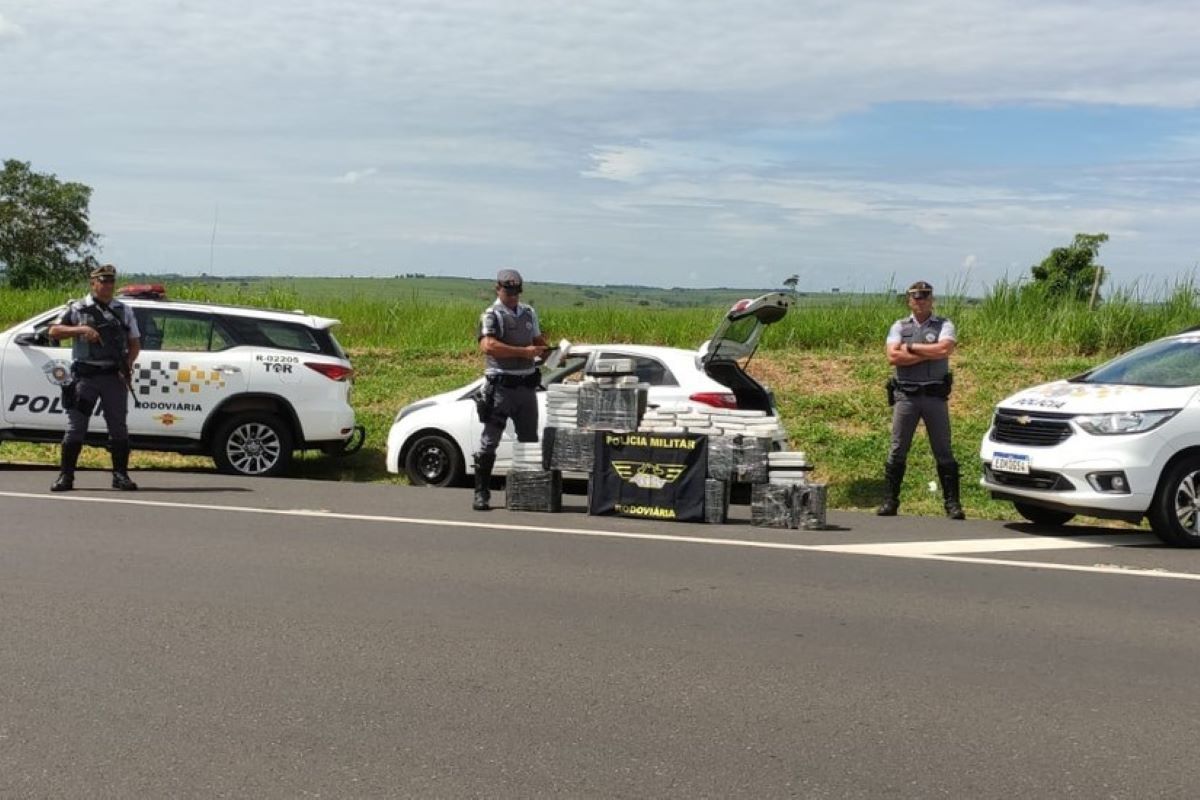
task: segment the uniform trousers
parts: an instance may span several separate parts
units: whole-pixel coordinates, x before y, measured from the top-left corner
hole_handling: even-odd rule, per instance
[[[108,431],[110,443],[115,444],[127,443],[129,437],[126,420],[128,405],[128,388],[123,378],[118,372],[77,376],[74,384],[75,400],[71,408],[66,409],[68,422],[63,444],[83,444],[88,429],[89,423],[98,401],[100,403]]]
[[[481,438],[480,453],[486,455],[494,454],[498,446],[509,419],[512,419],[519,442],[530,443],[538,441],[538,406],[535,387],[525,386],[506,387],[498,383],[494,385],[495,399],[491,412],[483,427]]]
[[[951,432],[947,398],[897,391],[895,405],[893,409],[893,420],[888,463],[897,464],[905,463],[918,422],[924,421],[934,458],[939,466],[948,466],[956,463],[951,446]]]

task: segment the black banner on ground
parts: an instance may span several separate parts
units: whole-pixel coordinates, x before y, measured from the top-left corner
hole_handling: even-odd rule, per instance
[[[703,435],[598,432],[595,459],[589,495],[589,514],[600,515],[615,514],[625,516],[703,522],[707,465],[707,437]]]

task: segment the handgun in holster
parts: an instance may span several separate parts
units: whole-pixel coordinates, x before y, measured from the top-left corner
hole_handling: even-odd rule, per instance
[[[896,404],[896,397],[897,383],[896,379],[893,375],[885,382],[885,388],[888,406],[891,407]]]
[[[494,409],[495,401],[495,383],[490,380],[485,380],[484,384],[474,393],[473,399],[475,403],[478,417],[481,423],[486,424],[490,418]]]

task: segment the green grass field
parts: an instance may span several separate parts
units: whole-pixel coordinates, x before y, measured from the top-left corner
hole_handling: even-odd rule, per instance
[[[299,477],[359,481],[404,482],[384,471],[385,436],[396,411],[409,402],[469,382],[482,368],[473,337],[478,315],[491,296],[489,282],[453,278],[311,279],[169,282],[172,297],[304,310],[342,320],[336,333],[357,367],[352,403],[369,433],[364,450],[347,459],[301,458],[292,473]],[[1054,302],[1013,284],[999,283],[983,298],[940,297],[937,311],[954,319],[959,331],[959,351],[953,360],[957,381],[951,403],[956,453],[963,467],[964,500],[971,517],[1015,518],[1008,504],[991,501],[978,487],[977,449],[996,402],[1017,388],[1079,372],[1123,350],[1200,323],[1200,306],[1192,281],[1182,281],[1148,297],[1134,291],[1114,291],[1095,312],[1081,304]],[[890,291],[872,295],[800,295],[793,313],[769,331],[749,370],[774,390],[793,448],[808,451],[819,479],[829,483],[831,508],[870,508],[878,502],[891,420],[882,387],[888,373],[882,343],[890,322],[906,313],[902,300]],[[732,301],[759,290],[673,290],[532,284],[525,299],[538,307],[547,335],[579,342],[621,341],[694,348],[707,339]],[[912,450],[902,513],[940,513],[940,496],[927,489],[936,473],[922,432]],[[68,294],[58,289],[18,292],[0,286],[0,326],[8,326],[63,301]],[[55,447],[6,443],[0,449],[2,460],[54,464],[58,455]],[[211,469],[208,459],[140,452],[134,466]],[[84,462],[103,466],[106,453],[88,449]]]

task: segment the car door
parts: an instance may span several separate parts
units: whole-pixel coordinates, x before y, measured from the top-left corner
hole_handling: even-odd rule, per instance
[[[142,338],[142,349],[135,365],[133,379],[138,405],[130,408],[128,420],[131,433],[139,435],[200,438],[206,418],[228,397],[246,390],[249,357],[246,348],[236,347],[232,336],[214,315],[200,311],[178,309],[163,305],[142,305],[134,308]]]
[[[56,321],[64,309],[58,308],[36,317],[14,334],[5,347],[0,373],[0,400],[4,421],[11,427],[52,431],[65,430],[66,416],[61,403],[61,384],[68,379],[71,361],[71,340],[56,341],[50,338],[48,332],[50,325]]]

